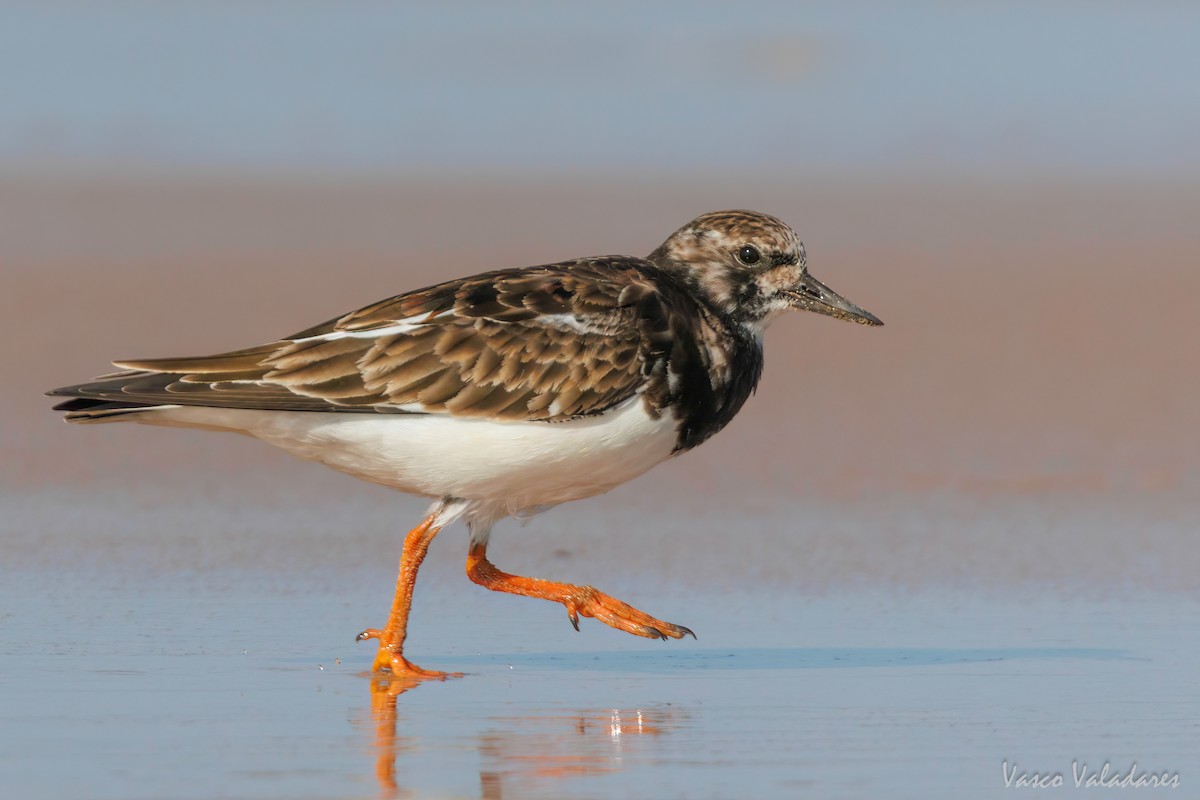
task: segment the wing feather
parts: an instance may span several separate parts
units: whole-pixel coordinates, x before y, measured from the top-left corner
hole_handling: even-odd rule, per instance
[[[623,257],[608,257],[485,274],[393,297],[275,342],[207,357],[117,361],[127,371],[52,393],[107,401],[315,411],[435,413],[551,421],[600,413],[644,390],[653,370],[642,367],[647,357],[671,351],[671,329],[647,261]]]

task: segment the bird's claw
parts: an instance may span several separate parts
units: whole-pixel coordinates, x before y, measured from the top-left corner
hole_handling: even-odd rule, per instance
[[[687,628],[657,619],[589,586],[579,587],[565,602],[571,624],[579,631],[579,616],[592,617],[616,629],[647,638],[665,640],[669,638],[680,639],[687,635],[696,638],[694,632]]]
[[[356,642],[375,639],[380,641],[380,646],[372,665],[372,674],[377,677],[388,674],[395,678],[400,678],[421,680],[428,679],[444,680],[448,678],[462,677],[462,673],[450,673],[426,670],[407,661],[397,647],[393,648],[385,638],[385,631],[378,629],[365,629],[355,637]]]

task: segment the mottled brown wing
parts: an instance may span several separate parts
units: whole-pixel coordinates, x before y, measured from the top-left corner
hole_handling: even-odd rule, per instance
[[[116,362],[132,370],[54,393],[109,401],[298,410],[429,413],[553,421],[596,414],[634,395],[645,382],[641,357],[648,344],[644,313],[655,301],[655,290],[642,271],[650,265],[635,258],[610,257],[486,274],[394,297],[282,340],[262,346],[209,357]]]

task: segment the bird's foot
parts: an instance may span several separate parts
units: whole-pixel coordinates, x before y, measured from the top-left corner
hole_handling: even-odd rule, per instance
[[[389,641],[385,631],[377,629],[367,629],[356,635],[356,641],[379,639],[380,645],[372,666],[372,673],[378,675],[389,673],[394,677],[437,680],[462,677],[464,673],[450,673],[423,669],[413,664],[403,657],[400,647],[394,645]]]
[[[589,586],[581,586],[564,601],[572,625],[579,631],[579,616],[592,617],[614,628],[636,635],[653,639],[682,638],[689,634],[695,639],[694,632],[685,627],[660,620]]]

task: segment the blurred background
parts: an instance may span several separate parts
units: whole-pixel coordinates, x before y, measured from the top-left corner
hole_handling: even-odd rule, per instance
[[[62,575],[104,574],[136,599],[149,575],[195,580],[199,597],[244,575],[287,596],[326,589],[330,629],[351,635],[385,610],[400,539],[426,502],[359,483],[237,437],[116,425],[68,429],[40,392],[105,372],[111,358],[201,354],[267,341],[390,295],[472,272],[605,253],[647,254],[679,225],[705,211],[739,206],[777,214],[801,232],[814,274],[887,322],[871,330],[799,313],[776,324],[768,337],[766,378],[745,410],[715,441],[610,494],[497,530],[494,558],[507,570],[581,582],[668,599],[654,611],[699,629],[688,600],[716,586],[738,608],[764,587],[807,605],[866,591],[904,598],[945,590],[957,597],[1119,598],[1094,620],[1146,623],[1134,599],[1155,596],[1155,619],[1200,592],[1200,422],[1197,311],[1200,294],[1200,9],[1175,2],[659,3],[160,3],[0,3],[0,326],[0,563],[27,582],[6,601],[12,625],[40,625]],[[456,651],[437,637],[438,612],[477,622],[465,635],[486,650],[491,630],[530,629],[531,647],[558,648],[558,611],[477,591],[460,576],[465,536],[443,533],[422,575],[432,608],[414,617],[415,636]],[[592,648],[625,647],[624,639],[592,638]]]
[[[765,210],[793,223],[807,243],[814,273],[888,322],[879,332],[799,316],[781,321],[768,342],[768,370],[759,395],[724,436],[645,479],[654,508],[783,508],[798,571],[790,580],[962,577],[1057,581],[1064,572],[1196,588],[1200,550],[1159,527],[1168,512],[1192,516],[1198,457],[1196,266],[1200,261],[1200,63],[1191,38],[1200,13],[1176,3],[1001,3],[607,4],[602,10],[562,4],[38,3],[0,6],[0,233],[3,267],[4,436],[6,485],[52,492],[110,482],[125,492],[150,480],[155,493],[202,480],[224,494],[229,469],[259,490],[306,481],[392,506],[409,502],[227,437],[115,427],[67,430],[38,392],[105,371],[110,358],[213,352],[273,338],[395,293],[481,270],[611,252],[643,254],[697,213],[729,206]],[[986,504],[1062,501],[1072,509],[1130,514],[1129,527],[1094,530],[1082,519],[1072,535],[1018,527],[999,536]],[[903,507],[967,499],[986,527],[975,542],[954,524],[932,543],[937,521],[898,519],[887,492],[903,494]],[[800,497],[840,514],[882,503],[882,518],[831,549],[794,503]],[[534,527],[572,525],[643,501],[632,486],[621,497]],[[748,564],[716,541],[716,561],[738,570],[771,569],[767,561]],[[1043,565],[1026,563],[1025,545],[1053,549]],[[649,571],[671,570],[669,546]],[[586,536],[565,549],[594,547]]]
[[[1177,177],[1200,168],[1195,147],[1200,121],[1191,33],[1195,20],[1176,3],[1068,3],[808,3],[738,8],[722,3],[612,3],[599,10],[553,3],[359,4],[349,9],[325,3],[12,3],[4,7],[5,98],[1,145],[5,163],[72,171],[90,167],[146,171],[183,168],[404,176],[564,170],[670,170],[693,176],[733,172],[935,175],[1037,173]]]

